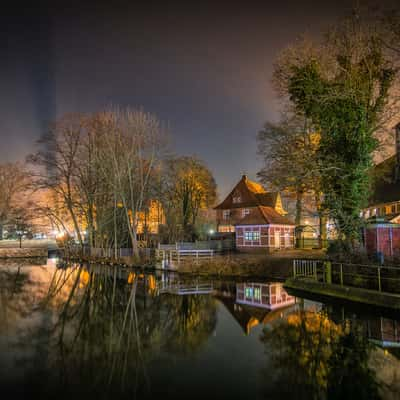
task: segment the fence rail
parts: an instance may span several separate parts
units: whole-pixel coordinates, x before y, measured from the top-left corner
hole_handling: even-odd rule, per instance
[[[400,294],[400,267],[382,266],[344,263],[316,260],[293,260],[293,278],[309,278],[323,283],[332,284],[337,284],[343,286],[348,286],[390,293]]]
[[[211,249],[197,250],[171,250],[157,249],[156,254],[157,258],[161,261],[163,266],[168,267],[173,267],[180,264],[182,260],[183,261],[192,261],[197,263],[201,260],[211,259],[215,256],[215,251]]]
[[[83,254],[83,256],[89,257],[100,258],[119,259],[123,257],[134,257],[134,250],[131,248],[100,248],[85,246],[82,248],[77,246],[75,247],[70,247],[68,250],[70,254]],[[154,249],[148,248],[138,248],[139,256],[146,259],[150,258]]]
[[[158,289],[159,293],[171,293],[180,295],[197,294],[207,294],[211,293],[214,289],[212,283],[197,283],[193,284],[178,283],[172,284],[160,285]]]

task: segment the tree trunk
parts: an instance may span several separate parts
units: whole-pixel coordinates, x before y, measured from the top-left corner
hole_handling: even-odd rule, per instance
[[[295,222],[296,226],[302,225],[301,224],[302,212],[302,207],[303,193],[304,195],[303,191],[298,190],[296,194],[296,211]]]
[[[320,247],[323,248],[323,249],[327,247],[327,229],[326,225],[327,221],[327,218],[324,212],[320,209],[319,212],[319,226],[320,236],[319,234],[320,240]]]

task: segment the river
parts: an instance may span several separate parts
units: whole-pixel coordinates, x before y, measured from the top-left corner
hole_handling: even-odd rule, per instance
[[[380,310],[299,297],[287,293],[280,282],[252,280],[238,281],[209,280],[197,277],[184,278],[176,274],[160,272],[142,274],[138,271],[105,266],[64,265],[51,258],[43,265],[32,265],[15,262],[0,262],[0,382],[3,394],[8,392],[15,397],[50,399],[107,398],[167,398],[272,399],[276,398],[297,399],[400,399],[400,318]]]

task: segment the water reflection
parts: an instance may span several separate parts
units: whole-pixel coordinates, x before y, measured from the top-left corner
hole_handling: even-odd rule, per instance
[[[144,398],[165,394],[168,385],[171,397],[188,397],[194,391],[216,394],[215,382],[220,382],[220,397],[233,397],[243,390],[243,394],[257,398],[284,395],[289,398],[378,398],[381,393],[398,395],[395,378],[390,373],[399,367],[396,357],[376,348],[370,341],[386,346],[398,343],[397,320],[382,316],[360,315],[337,306],[319,304],[289,296],[279,282],[243,282],[205,281],[197,278],[185,279],[177,275],[161,273],[146,274],[133,270],[114,267],[75,265],[57,266],[53,260],[46,266],[26,267],[10,264],[0,267],[0,362],[2,387],[43,397],[96,396],[103,399],[115,394],[119,397]],[[239,360],[238,369],[227,365],[227,360]],[[214,368],[216,377],[211,377],[207,371]],[[242,339],[234,332],[242,332]]]

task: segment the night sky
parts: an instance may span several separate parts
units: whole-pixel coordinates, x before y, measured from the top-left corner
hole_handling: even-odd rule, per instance
[[[168,125],[172,138],[172,149],[181,154],[196,155],[205,160],[216,178],[220,194],[224,195],[245,171],[253,179],[260,165],[256,152],[256,135],[266,120],[276,120],[279,115],[279,106],[270,83],[274,59],[278,51],[306,32],[317,37],[330,25],[351,11],[351,2],[342,0],[328,2],[302,1],[266,1],[260,2],[203,2],[175,4],[171,2],[145,2],[146,6],[112,0],[102,5],[86,2],[77,3],[69,2],[63,8],[56,1],[11,9],[3,9],[0,19],[1,72],[0,79],[1,94],[0,99],[0,162],[22,159],[33,149],[33,143],[46,128],[48,123],[67,112],[91,112],[112,105],[140,107],[155,114]]]

